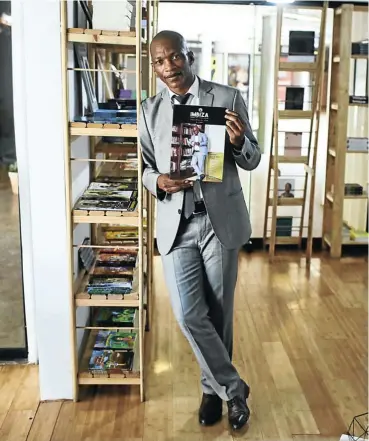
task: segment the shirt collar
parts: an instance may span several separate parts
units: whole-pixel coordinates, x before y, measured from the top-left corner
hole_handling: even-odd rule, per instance
[[[199,97],[199,80],[197,75],[195,75],[195,79],[190,88],[190,89],[186,92],[191,94],[195,97]],[[167,87],[169,92],[170,100],[176,94]]]

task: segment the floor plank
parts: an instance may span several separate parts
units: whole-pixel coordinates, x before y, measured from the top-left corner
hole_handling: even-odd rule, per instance
[[[153,321],[151,331],[146,334],[146,402],[141,404],[138,387],[83,387],[79,402],[38,403],[37,380],[37,367],[12,366],[0,367],[0,441],[214,441],[250,440],[259,441],[336,441],[347,429],[354,415],[365,412],[368,396],[367,339],[367,263],[364,259],[332,261],[323,254],[313,258],[309,268],[304,259],[290,253],[281,254],[272,266],[268,261],[268,255],[261,253],[241,254],[239,264],[239,278],[236,293],[234,323],[234,363],[240,374],[251,386],[250,406],[251,410],[250,425],[237,434],[231,432],[227,423],[227,409],[224,403],[222,422],[209,429],[198,426],[197,413],[201,397],[198,365],[173,316],[164,283],[160,258],[155,257],[155,288]]]

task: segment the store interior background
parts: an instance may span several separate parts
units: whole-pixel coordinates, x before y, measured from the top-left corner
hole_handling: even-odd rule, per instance
[[[70,398],[72,394],[72,371],[64,367],[70,366],[70,319],[68,280],[68,235],[66,227],[63,125],[63,111],[61,87],[61,60],[59,3],[40,0],[43,16],[28,2],[13,2],[13,81],[18,82],[14,97],[15,121],[22,221],[23,273],[30,362],[40,361],[40,391],[42,400]],[[270,28],[275,20],[275,7],[267,6],[173,3],[165,1],[160,3],[158,28],[163,29],[174,29],[183,34],[197,58],[196,69],[202,78],[228,84],[228,64],[231,59],[241,63],[249,59],[249,111],[252,128],[257,135],[264,153],[259,167],[251,173],[240,171],[246,201],[250,211],[254,238],[261,238],[263,234],[264,216],[271,127],[267,110],[272,108],[271,93],[273,59],[270,52],[276,42]],[[326,112],[322,117],[318,153],[313,236],[321,239],[326,156],[327,118]],[[288,14],[288,28],[319,31],[319,20],[314,14],[305,12]],[[89,166],[79,162],[73,167],[74,201],[89,182]],[[354,163],[348,165],[347,170],[355,175],[354,181],[367,186],[367,163],[359,158],[350,158]],[[40,90],[53,91],[53,99],[48,102],[48,111],[42,115],[42,137],[40,137],[40,116],[34,109]],[[81,137],[72,142],[74,156],[86,157],[89,142]],[[351,115],[351,126],[358,124],[363,125],[363,136],[367,136],[367,108],[364,116]],[[72,77],[70,83],[71,119],[76,111],[73,99],[75,89]],[[366,22],[353,26],[363,39],[368,34]],[[330,43],[333,13],[329,11],[326,43]],[[79,242],[86,234],[81,224],[75,231],[75,243]],[[357,210],[366,211],[366,200],[352,202]],[[77,18],[73,14],[73,8],[69,8],[70,14],[68,18],[71,27]],[[364,222],[364,217],[355,213],[353,221]],[[180,19],[173,24],[173,8]],[[309,86],[309,77],[297,79]],[[82,322],[85,311],[80,308],[79,318]],[[301,174],[301,169],[295,169],[296,174]],[[158,91],[163,86],[158,81]],[[354,177],[347,175],[347,182]],[[44,72],[40,76],[40,65]]]

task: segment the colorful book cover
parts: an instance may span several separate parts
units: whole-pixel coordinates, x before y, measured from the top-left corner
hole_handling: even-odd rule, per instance
[[[132,279],[121,277],[108,277],[90,276],[86,289],[88,294],[93,295],[114,295],[112,294],[122,295],[130,293],[132,290]]]
[[[126,308],[100,307],[96,319],[96,326],[106,326],[129,327],[134,327],[135,317],[137,309],[133,308]]]
[[[89,363],[89,370],[93,372],[94,371],[102,372],[107,371],[132,370],[132,366],[133,362],[134,354],[132,351],[126,352],[122,352],[110,350],[93,350]]]
[[[96,336],[96,340],[94,346],[95,349],[101,349],[124,350],[133,350],[136,337],[137,333],[133,331],[132,332],[118,331],[100,330]]]
[[[175,105],[173,112],[171,155],[170,174],[171,179],[183,179],[200,180],[204,182],[221,182],[223,178],[224,154],[226,130],[225,108],[204,106],[180,105]]]
[[[98,266],[100,267],[95,267],[92,271],[92,275],[95,276],[121,277],[133,277],[133,268],[131,267],[124,267],[118,266],[114,267],[106,266]]]
[[[75,206],[75,210],[98,211],[134,211],[137,206],[137,200],[123,200],[117,201],[86,199],[81,198],[77,202]]]

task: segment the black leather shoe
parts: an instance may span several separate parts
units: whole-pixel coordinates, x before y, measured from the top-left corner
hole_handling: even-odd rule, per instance
[[[204,393],[202,399],[199,411],[199,423],[202,425],[212,425],[218,422],[222,417],[222,402],[221,398],[217,395],[209,395]]]
[[[243,391],[242,396],[237,396],[227,402],[228,410],[228,419],[230,424],[234,430],[238,430],[242,428],[248,421],[250,416],[250,411],[247,405],[247,401],[246,401],[249,396],[250,390],[249,386],[242,380],[242,385]]]

